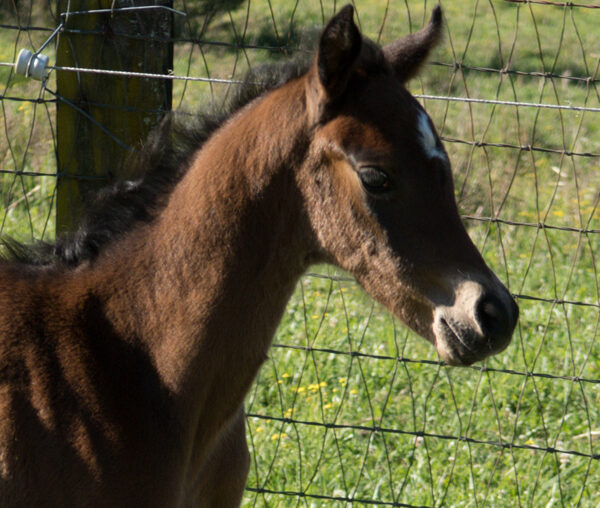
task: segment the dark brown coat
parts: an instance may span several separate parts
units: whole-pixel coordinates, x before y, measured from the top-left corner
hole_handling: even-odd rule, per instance
[[[451,364],[466,365],[506,348],[519,313],[509,293],[488,268],[462,227],[455,203],[449,161],[427,115],[403,85],[417,70],[442,32],[441,10],[437,7],[427,28],[382,49],[363,39],[352,20],[352,7],[346,6],[325,28],[311,67],[238,110],[181,163],[187,168],[165,194],[153,200],[148,215],[109,240],[94,241],[90,233],[75,235],[79,245],[93,245],[93,255],[70,255],[52,263],[28,264],[17,260],[0,262],[0,507],[84,506],[113,507],[236,506],[241,499],[249,462],[244,436],[243,399],[265,357],[286,304],[301,274],[314,262],[330,262],[352,273],[369,293],[436,346],[442,359]],[[118,196],[138,195],[133,183]]]

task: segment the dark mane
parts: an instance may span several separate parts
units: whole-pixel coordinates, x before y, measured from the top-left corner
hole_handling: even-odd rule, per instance
[[[33,245],[24,245],[10,238],[1,238],[6,254],[0,254],[4,259],[34,265],[49,265],[58,263],[69,266],[75,266],[86,260],[93,260],[105,245],[129,231],[141,222],[151,221],[164,204],[171,191],[187,171],[193,155],[224,122],[244,106],[266,92],[281,86],[293,78],[300,77],[308,70],[310,62],[305,53],[300,57],[282,64],[269,64],[247,74],[242,84],[237,87],[223,108],[195,115],[173,112],[167,114],[159,126],[150,136],[135,159],[127,162],[133,166],[129,174],[143,175],[133,180],[123,180],[105,188],[96,194],[76,230],[57,239],[55,243],[39,242]]]

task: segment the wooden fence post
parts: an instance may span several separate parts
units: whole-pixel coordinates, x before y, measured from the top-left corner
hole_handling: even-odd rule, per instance
[[[73,229],[81,213],[83,204],[95,190],[108,183],[120,172],[128,155],[139,146],[151,130],[171,107],[172,80],[141,78],[59,70],[57,74],[57,148],[58,170],[56,226],[57,234]],[[94,0],[58,0],[59,13],[69,12],[64,32],[60,34],[56,55],[57,66],[164,74],[173,68],[172,13],[165,9],[151,9],[114,11],[122,7],[153,5],[172,6],[172,0],[138,0],[134,1]],[[88,11],[113,8],[113,13],[76,13],[80,11]]]

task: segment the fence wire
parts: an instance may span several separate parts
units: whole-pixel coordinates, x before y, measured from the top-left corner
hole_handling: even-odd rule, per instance
[[[600,282],[598,260],[600,245],[600,52],[600,5],[536,0],[473,0],[443,3],[447,23],[445,40],[421,75],[409,86],[431,115],[453,161],[457,200],[471,236],[493,270],[517,298],[522,314],[513,342],[505,352],[471,368],[452,369],[439,360],[434,350],[370,300],[351,278],[328,267],[317,267],[303,278],[287,308],[269,357],[247,399],[247,434],[252,460],[244,506],[333,505],[432,506],[595,506],[600,504]],[[27,240],[50,239],[54,236],[56,181],[56,141],[55,104],[66,99],[56,94],[56,73],[76,71],[56,64],[52,43],[44,51],[50,58],[50,77],[43,83],[17,77],[11,67],[21,47],[36,52],[62,22],[55,4],[27,0],[0,6],[0,105],[2,110],[0,234]],[[267,0],[215,2],[180,0],[173,7],[188,16],[174,16],[174,67],[169,74],[144,77],[173,81],[173,108],[192,112],[198,107],[219,107],[249,68],[304,51],[304,29],[321,26],[343,3],[323,0]],[[362,32],[383,44],[424,25],[434,2],[354,1]],[[77,73],[118,74],[125,82],[137,73],[77,68]],[[136,105],[82,103],[77,107],[132,110]],[[126,144],[90,114],[85,118],[116,143]],[[82,173],[69,178],[100,178]]]

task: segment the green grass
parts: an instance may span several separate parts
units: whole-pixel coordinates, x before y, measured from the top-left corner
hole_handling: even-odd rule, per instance
[[[56,177],[27,176],[31,173],[56,174],[56,162],[54,152],[54,104],[39,104],[32,102],[39,98],[52,99],[43,90],[39,82],[15,75],[11,67],[0,66],[0,94],[5,98],[0,101],[0,171],[0,226],[0,234],[14,237],[24,241],[52,238],[54,234],[54,208],[52,204],[56,186]],[[50,32],[40,31],[20,31],[4,28],[0,30],[0,62],[14,62],[21,48],[37,51]],[[21,25],[51,27],[51,21],[45,15],[47,7],[36,4],[35,12],[30,12],[27,6],[23,6],[20,19]],[[0,11],[0,22],[9,25],[18,25],[11,7],[2,7]],[[51,45],[43,52],[50,57],[50,63],[54,64],[54,52]],[[48,85],[50,89],[56,89],[52,77]],[[13,98],[30,99],[26,101],[12,100]]]
[[[295,346],[311,346],[312,352],[275,346],[248,400],[248,413],[274,417],[278,420],[249,417],[248,430],[255,455],[249,484],[268,489],[422,505],[466,506],[503,506],[547,504],[551,499],[570,507],[582,497],[583,507],[598,504],[598,461],[567,454],[551,454],[535,449],[503,448],[492,443],[504,442],[527,447],[553,448],[590,454],[590,432],[599,428],[597,385],[560,379],[535,378],[504,372],[457,369],[422,362],[438,360],[429,344],[398,326],[386,312],[371,303],[355,285],[306,276],[289,306],[275,343]],[[485,363],[491,369],[533,372],[598,379],[599,350],[595,343],[598,309],[561,308],[521,300],[522,319],[515,340],[507,352]],[[341,425],[338,429],[306,425],[302,422]],[[287,505],[285,498],[266,497],[268,503]],[[477,442],[462,442],[457,437],[465,437]],[[251,494],[246,498],[249,505],[256,499]],[[377,433],[369,429],[374,427],[386,429]],[[370,356],[350,356],[351,351]],[[389,357],[418,361],[397,361]]]
[[[599,158],[448,142],[461,212],[467,216],[496,217],[506,222],[466,221],[470,234],[492,268],[519,298],[521,318],[510,348],[483,364],[490,370],[450,368],[439,364],[435,351],[371,301],[347,276],[327,267],[315,267],[315,276],[305,276],[288,306],[271,353],[247,399],[248,421],[248,438],[252,454],[249,487],[335,497],[339,500],[246,492],[244,506],[344,505],[343,498],[432,506],[596,506],[600,504],[600,460],[589,456],[600,453],[599,253],[600,249]],[[597,85],[580,81],[479,71],[468,67],[499,68],[585,77],[596,74],[600,59],[599,11],[478,1],[444,3],[449,28],[444,43],[433,55],[433,63],[463,63],[463,68],[429,64],[411,86],[413,93],[593,107],[600,107]],[[239,51],[225,47],[178,44],[175,50],[175,74],[239,79],[249,67],[284,56],[298,46],[303,28],[320,26],[335,11],[333,1],[270,2],[260,0],[215,20],[202,39],[232,43],[244,36],[245,43],[286,47],[286,51],[262,49]],[[600,154],[600,117],[597,113],[427,100],[425,104],[441,134],[448,139]],[[2,177],[2,232],[28,239],[52,232],[52,179]],[[4,157],[3,168],[52,172],[52,134],[38,108],[18,111],[21,105],[2,100],[4,120],[10,126],[0,138],[0,155],[8,139],[16,156]],[[434,2],[391,2],[385,18],[386,0],[355,2],[363,32],[385,43],[408,31],[421,27]],[[176,81],[174,87],[174,106],[191,110],[224,100],[229,85]],[[6,95],[37,94],[36,84],[10,80]],[[0,33],[1,61],[18,46],[5,30]],[[38,186],[27,207],[23,201],[10,205]],[[571,231],[535,227],[538,223],[576,229]],[[0,66],[0,82],[7,83],[6,69]]]

